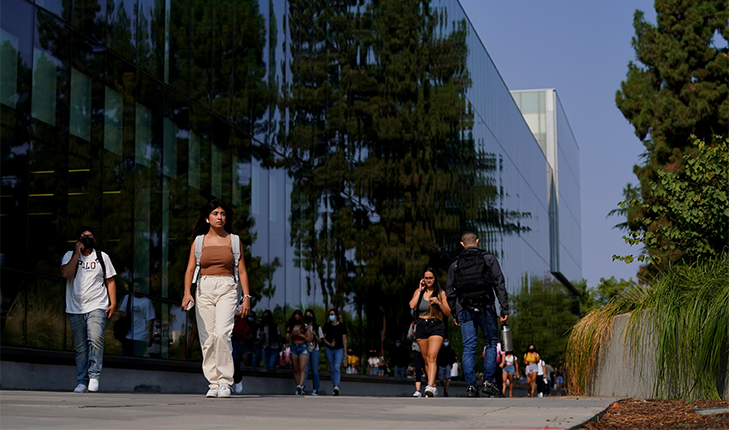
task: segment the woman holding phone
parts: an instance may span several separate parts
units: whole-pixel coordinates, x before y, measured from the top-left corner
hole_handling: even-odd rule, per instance
[[[437,281],[435,269],[428,267],[425,271],[423,277],[414,293],[409,305],[414,312],[416,319],[415,337],[424,359],[428,383],[424,391],[426,397],[437,397],[437,389],[435,383],[437,372],[437,357],[446,336],[445,318],[451,317],[451,311],[446,298],[446,294]]]

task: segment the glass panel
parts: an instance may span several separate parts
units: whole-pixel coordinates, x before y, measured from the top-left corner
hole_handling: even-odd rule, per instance
[[[164,64],[162,61],[164,57],[165,43],[165,18],[164,1],[156,0],[138,0],[138,5],[136,9],[138,13],[137,20],[137,62],[139,66],[151,74],[156,77],[161,78],[164,70]]]
[[[72,67],[71,74],[70,123],[70,132],[74,135],[88,141],[91,141],[91,93],[92,87],[90,78]]]
[[[136,105],[136,114],[135,145],[135,162],[140,165],[149,167],[149,163],[153,156],[152,137],[152,113],[148,108],[138,103]]]
[[[17,80],[18,64],[18,38],[0,28],[0,103],[14,109],[16,105]]]
[[[122,156],[122,150],[123,100],[121,94],[105,86],[104,130],[104,148],[118,155]]]
[[[59,65],[59,61],[40,49],[34,48],[33,53],[33,82],[32,91],[31,114],[33,118],[36,118],[51,125],[55,125],[56,107],[56,87],[57,69]]]
[[[107,0],[73,0],[74,17],[73,22],[75,28],[91,36],[96,40],[103,43],[105,38]]]
[[[211,158],[211,193],[213,197],[222,198],[222,162],[223,152],[221,148],[214,144],[211,145],[212,149]]]
[[[36,4],[55,14],[65,20],[71,22],[72,0],[36,0]]]
[[[137,0],[109,0],[107,4],[108,5],[107,22],[107,46],[116,53],[131,61],[135,61],[136,45],[136,16]]]
[[[164,122],[164,139],[163,162],[163,174],[171,178],[177,178],[177,141],[176,143],[177,135],[177,125],[171,120],[165,117]]]
[[[201,177],[200,173],[201,169],[201,141],[199,136],[194,132],[190,132],[188,162],[188,185],[199,190],[201,187]]]

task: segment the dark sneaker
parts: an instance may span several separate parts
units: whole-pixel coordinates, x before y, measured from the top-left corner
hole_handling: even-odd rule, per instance
[[[502,393],[501,392],[498,388],[495,383],[490,381],[486,380],[483,385],[482,392],[487,395],[491,397],[502,397]]]
[[[466,395],[466,397],[479,397],[479,392],[476,386],[472,384],[469,384],[467,388]]]
[[[333,394],[334,396],[338,396],[340,391],[338,386],[335,386],[333,389]]]

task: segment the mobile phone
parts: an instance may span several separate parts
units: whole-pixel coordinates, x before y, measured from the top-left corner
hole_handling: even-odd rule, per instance
[[[193,308],[194,304],[194,301],[190,300],[185,308],[186,311],[188,311]]]

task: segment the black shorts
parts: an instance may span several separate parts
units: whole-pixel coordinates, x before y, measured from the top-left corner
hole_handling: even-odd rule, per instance
[[[426,339],[432,336],[440,336],[444,338],[447,337],[445,325],[443,321],[435,318],[427,319],[419,318],[416,325],[415,336],[416,339]]]

